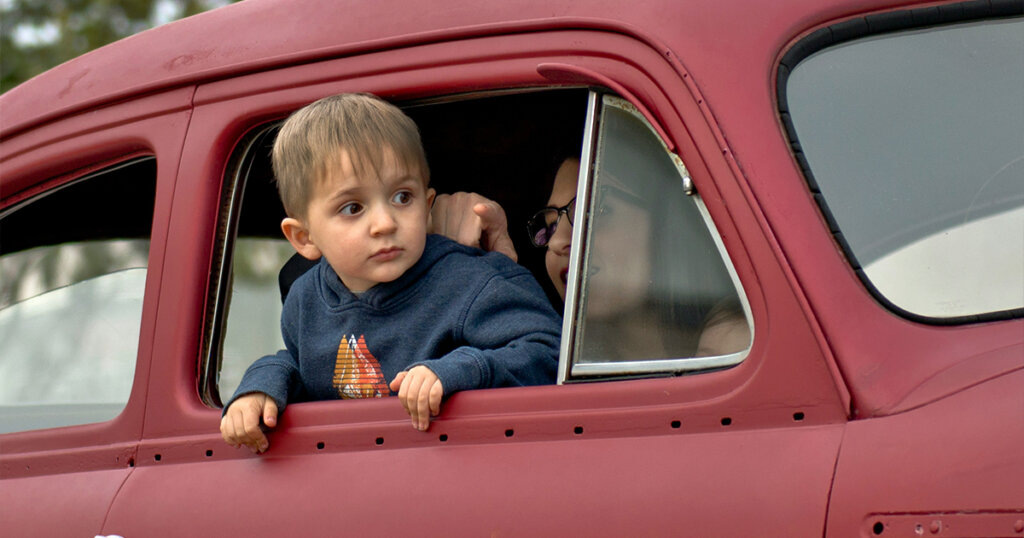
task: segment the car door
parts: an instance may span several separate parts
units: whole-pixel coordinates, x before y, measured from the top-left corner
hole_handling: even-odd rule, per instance
[[[433,534],[820,535],[849,400],[826,348],[706,106],[679,61],[627,33],[549,29],[532,33],[432,39],[432,43],[353,52],[341,57],[224,78],[198,87],[172,207],[165,255],[175,269],[164,281],[152,341],[155,357],[148,379],[144,427],[134,469],[118,493],[102,530],[117,535],[336,533],[360,535]],[[452,396],[427,432],[415,431],[395,399],[291,404],[271,437],[271,449],[260,457],[226,446],[217,426],[231,362],[232,333],[255,341],[274,329],[232,316],[239,310],[260,310],[273,322],[279,303],[275,272],[289,252],[273,234],[281,215],[270,197],[247,198],[248,193],[270,188],[265,151],[276,121],[316,98],[347,91],[371,92],[402,105],[420,122],[432,167],[445,161],[451,180],[434,173],[438,190],[475,190],[504,197],[513,226],[544,204],[554,170],[535,154],[473,152],[478,145],[558,153],[541,143],[549,128],[569,137],[582,161],[574,233],[581,233],[573,258],[563,333],[561,385],[469,391]],[[711,360],[681,351],[605,357],[590,347],[592,305],[608,292],[592,257],[615,229],[601,224],[617,207],[607,186],[628,192],[638,179],[612,172],[653,155],[661,178],[640,200],[664,197],[686,206],[693,231],[666,227],[666,242],[700,236],[702,256],[720,272],[713,288],[738,300],[741,323],[751,331],[744,344]],[[644,265],[673,281],[672,263],[681,253],[646,250]],[[241,268],[255,273],[252,255],[242,255],[242,243],[270,260],[245,299]],[[701,320],[690,319],[689,346],[694,350]],[[536,163],[529,177],[521,177],[520,161]],[[648,208],[647,218],[664,218],[664,209]],[[536,251],[521,260],[525,265],[542,261]],[[653,334],[680,332],[658,323]],[[627,131],[607,127],[621,119]],[[526,130],[532,120],[545,128]]]
[[[153,333],[164,270],[163,246],[178,160],[188,121],[191,88],[156,93],[144,99],[66,116],[63,121],[4,134],[0,210],[0,263],[3,295],[0,311],[0,528],[22,536],[97,535],[114,496],[135,468],[137,444],[143,430]]]

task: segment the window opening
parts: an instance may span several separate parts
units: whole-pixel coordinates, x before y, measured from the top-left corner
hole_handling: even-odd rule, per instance
[[[156,174],[155,159],[149,157],[121,164],[86,176],[0,213],[0,342],[0,433],[105,421],[117,416],[127,403],[131,390],[137,356],[155,196]]]
[[[544,251],[531,246],[524,224],[545,203],[560,160],[574,150],[578,155],[588,92],[581,89],[541,90],[491,92],[400,104],[419,127],[431,172],[431,185],[439,193],[476,192],[500,203],[506,214],[520,264],[531,270],[559,311],[562,303],[544,268]],[[217,299],[209,306],[216,314],[211,317],[201,393],[207,405],[218,406],[232,394],[247,366],[262,355],[271,354],[284,346],[280,341],[280,291],[277,272],[295,252],[281,234],[279,225],[284,216],[273,181],[269,156],[275,134],[271,125],[256,128],[240,143],[232,162],[235,169],[228,173],[223,203],[226,215],[219,234],[222,242],[221,259],[214,262],[216,282],[210,294]]]

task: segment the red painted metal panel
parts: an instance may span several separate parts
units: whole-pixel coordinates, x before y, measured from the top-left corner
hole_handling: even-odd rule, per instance
[[[1024,535],[1024,510],[1010,510],[1012,511],[962,512],[942,512],[899,514],[871,514],[865,518],[862,536],[878,536],[915,538],[923,536],[940,536],[944,538],[973,538],[978,537],[1003,538],[1012,538]]]
[[[2,168],[2,196],[4,205],[12,204],[81,175],[92,169],[105,166],[111,161],[134,155],[153,153],[153,137],[171,143],[177,135],[179,142],[186,123],[172,124],[175,130],[167,132],[148,128],[147,124],[133,128],[122,126],[157,116],[189,111],[194,89],[185,88],[178,90],[140,98],[124,104],[66,117],[61,122],[51,124],[14,136],[4,131],[0,148],[0,164]],[[5,95],[0,97],[0,105],[7,116],[9,101],[4,100]]]
[[[157,192],[137,363],[132,391],[124,411],[115,419],[102,423],[0,435],[0,502],[3,528],[17,535],[36,536],[96,533],[113,497],[134,466],[137,443],[142,436],[152,344],[163,274],[163,249],[182,140],[188,124],[189,111],[181,105],[189,99],[192,91],[183,90],[109,108],[4,141],[2,188],[5,206],[78,177],[96,168],[105,167],[141,153],[157,156]],[[51,181],[48,174],[64,174]]]
[[[133,470],[122,461],[122,465],[104,470],[80,472],[64,471],[50,475],[44,474],[23,478],[11,478],[4,473],[0,482],[0,527],[4,536],[18,537],[59,538],[70,536],[94,537],[101,528],[112,500],[126,478]]]
[[[1024,529],[1015,529],[1013,525],[1024,512],[1024,450],[1024,369],[975,386],[945,399],[893,416],[851,422],[845,434],[829,511],[828,536],[904,536],[910,522],[924,523],[922,536],[959,536],[973,525],[999,524],[1001,531],[973,534],[977,536],[1024,536]],[[981,514],[1016,513],[1016,517],[982,518]],[[930,522],[940,521],[939,532],[930,532]]]
[[[565,428],[559,441],[533,442],[528,432],[507,437],[503,428],[492,429],[486,438],[468,444],[453,433],[445,444],[432,435],[430,442],[419,448],[392,448],[390,436],[379,447],[368,437],[360,448],[334,453],[330,444],[318,452],[312,443],[299,454],[293,453],[220,461],[178,463],[171,455],[140,467],[126,485],[103,531],[128,536],[158,534],[169,536],[234,533],[255,535],[336,534],[367,536],[427,535],[654,536],[744,536],[765,534],[784,536],[820,536],[829,484],[820,479],[823,470],[829,473],[842,429],[838,426],[765,429],[698,434],[664,425],[662,434],[636,438],[626,431],[613,438],[592,438]],[[416,436],[402,419],[394,426]],[[298,431],[285,431],[280,440]],[[174,513],[160,507],[177,506]]]

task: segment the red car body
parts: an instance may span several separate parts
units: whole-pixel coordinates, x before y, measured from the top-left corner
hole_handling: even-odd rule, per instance
[[[1019,311],[1000,318],[938,325],[896,314],[872,295],[837,244],[793,153],[779,109],[778,72],[786,53],[812,33],[845,21],[936,6],[900,0],[724,2],[713,0],[456,2],[362,2],[249,0],[138,34],[63,64],[0,97],[0,209],[10,209],[95,169],[136,156],[156,156],[156,194],[134,383],[125,410],[108,422],[0,434],[0,525],[9,536],[427,535],[948,536],[1024,536],[1024,322]],[[452,397],[427,433],[415,431],[395,401],[317,402],[289,407],[261,457],[225,446],[218,430],[221,409],[204,403],[204,347],[209,345],[224,180],[234,152],[247,133],[319,97],[343,91],[368,91],[402,103],[460,94],[563,86],[608,89],[636,105],[670,149],[685,160],[744,288],[756,332],[745,360],[731,368],[690,375],[465,392]]]

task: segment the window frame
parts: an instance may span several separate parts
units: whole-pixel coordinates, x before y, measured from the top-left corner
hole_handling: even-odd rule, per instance
[[[584,120],[580,171],[577,183],[577,199],[585,202],[577,205],[573,221],[586,224],[573,227],[572,245],[585,245],[591,225],[591,186],[599,163],[595,163],[602,112],[605,107],[613,106],[641,121],[676,167],[681,179],[681,194],[692,198],[737,293],[750,333],[750,343],[741,351],[723,355],[593,363],[580,363],[577,350],[583,350],[577,321],[582,318],[581,305],[586,291],[583,283],[585,248],[578,247],[571,249],[563,315],[562,336],[555,384],[594,382],[609,379],[637,379],[658,375],[674,375],[718,370],[738,365],[750,354],[755,336],[753,317],[746,292],[718,231],[680,156],[671,150],[651,117],[626,98],[602,89],[588,90],[586,116]],[[255,149],[264,145],[268,137],[273,136],[283,120],[279,119],[257,125],[243,135],[232,152],[221,197],[226,213],[219,226],[218,236],[231,239],[220,241],[215,248],[213,265],[220,268],[211,272],[206,334],[201,355],[204,359],[200,367],[200,397],[207,406],[222,407],[227,395],[220,393],[223,347],[227,333],[227,316],[233,267],[233,258],[243,198],[250,172],[255,160]],[[404,103],[403,106],[435,105],[469,99],[485,99],[497,95],[543,91],[543,88],[522,88],[515,90],[476,92],[431,98],[420,102]]]
[[[209,285],[209,295],[211,299],[207,304],[206,326],[200,354],[202,358],[199,370],[199,397],[207,406],[219,408],[223,406],[223,399],[219,389],[223,359],[223,348],[227,333],[227,311],[230,304],[230,289],[234,267],[233,259],[243,198],[250,171],[256,159],[255,149],[279,128],[283,120],[276,120],[256,126],[242,136],[228,161],[230,167],[224,178],[224,189],[221,202],[225,206],[226,216],[218,222],[217,238],[229,238],[217,242],[213,250],[212,270]]]
[[[80,173],[72,175],[71,180],[59,177],[40,183],[50,188],[41,190],[0,209],[0,221],[25,208],[41,202],[70,188],[95,180],[101,181],[106,176],[140,165],[152,167],[152,177],[137,181],[151,181],[154,197],[144,227],[146,234],[143,238],[131,238],[146,241],[146,274],[139,289],[139,308],[138,317],[132,321],[139,324],[139,333],[134,342],[134,349],[130,355],[131,366],[126,369],[128,388],[121,401],[109,402],[82,402],[73,400],[54,402],[42,402],[23,407],[27,409],[52,410],[41,414],[45,420],[28,428],[0,431],[0,435],[42,431],[58,428],[104,425],[113,422],[126,411],[132,399],[132,394],[136,389],[136,372],[139,366],[142,345],[145,310],[146,290],[149,285],[149,265],[153,242],[153,220],[157,205],[157,160],[154,154],[144,153],[90,166]],[[70,288],[88,281],[97,281],[111,275],[123,274],[124,268],[58,285],[39,294],[12,303],[3,308],[16,306],[52,292]],[[48,246],[53,247],[90,241],[108,242],[115,239],[105,237],[98,240],[92,239],[70,243],[62,242],[37,244],[25,250]],[[100,197],[100,192],[94,192],[94,196]]]
[[[221,206],[225,216],[218,221],[217,235],[219,239],[213,249],[212,267],[208,293],[211,299],[207,304],[205,335],[200,352],[198,387],[200,399],[206,406],[220,408],[232,394],[222,394],[220,385],[224,354],[223,349],[229,330],[227,325],[234,266],[233,259],[237,245],[243,201],[250,173],[257,159],[255,152],[267,142],[268,137],[274,137],[287,115],[277,117],[250,127],[238,140],[228,157],[226,171],[222,180],[224,185],[221,195]],[[464,102],[482,101],[492,98],[513,95],[543,94],[551,92],[586,91],[578,85],[552,87],[532,86],[491,89],[435,95],[427,98],[395,101],[396,105],[405,110]],[[519,227],[511,224],[509,234],[515,234]],[[537,179],[538,185],[543,185],[543,180]]]

